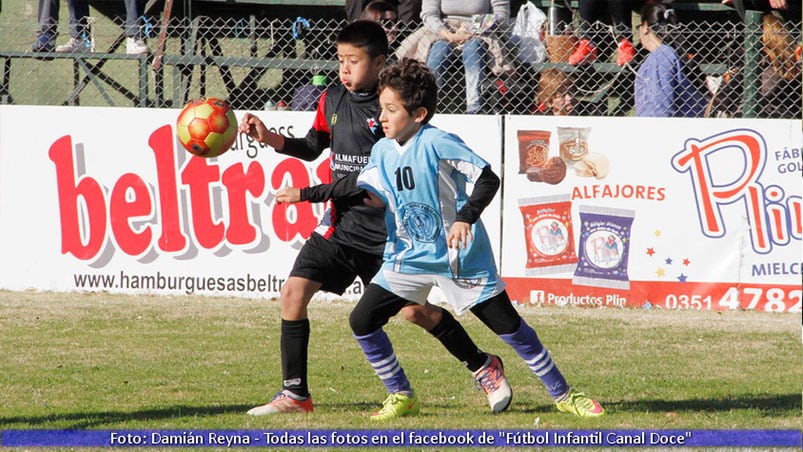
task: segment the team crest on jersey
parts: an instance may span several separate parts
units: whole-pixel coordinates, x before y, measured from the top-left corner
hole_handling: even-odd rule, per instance
[[[402,222],[410,237],[420,242],[430,243],[434,242],[439,235],[441,230],[441,222],[439,213],[431,206],[419,203],[408,203],[402,214]]]
[[[378,130],[379,122],[374,118],[372,117],[367,119],[367,124],[369,129],[372,133],[376,134]]]

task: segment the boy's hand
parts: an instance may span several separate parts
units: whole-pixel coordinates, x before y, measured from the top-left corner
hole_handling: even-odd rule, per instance
[[[277,202],[282,203],[295,203],[300,201],[300,189],[293,187],[286,187],[281,189],[277,192],[276,197]]]
[[[471,232],[471,224],[464,222],[457,221],[453,223],[447,236],[447,245],[449,248],[458,249],[461,247],[466,248],[469,241],[473,241],[473,236]]]
[[[268,130],[260,119],[251,113],[245,113],[238,127],[238,132],[245,134],[260,141],[266,139]]]
[[[243,133],[256,140],[257,142],[269,145],[275,149],[283,149],[284,145],[284,136],[271,132],[258,117],[250,113],[245,113],[238,126],[238,132]]]

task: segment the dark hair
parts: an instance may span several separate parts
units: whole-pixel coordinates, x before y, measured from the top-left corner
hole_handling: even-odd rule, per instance
[[[675,26],[678,22],[675,12],[669,5],[670,1],[648,0],[641,11],[641,22],[645,23],[662,37],[666,32],[667,26]]]
[[[425,64],[411,58],[403,58],[392,65],[383,69],[379,76],[379,91],[388,88],[393,89],[398,95],[406,111],[411,114],[419,107],[427,108],[427,115],[422,123],[428,123],[435,112],[438,90],[436,80],[433,74]]]
[[[365,6],[361,14],[361,19],[378,21],[383,17],[386,12],[391,12],[395,15],[398,15],[397,10],[394,5],[383,0],[373,0]]]
[[[381,56],[387,56],[388,52],[388,41],[386,33],[380,24],[376,22],[368,20],[359,20],[346,25],[338,34],[336,40],[336,44],[348,44],[364,50],[372,59]]]

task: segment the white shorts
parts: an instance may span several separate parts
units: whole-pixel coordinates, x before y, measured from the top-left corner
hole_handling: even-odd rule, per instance
[[[422,305],[426,304],[430,292],[433,287],[437,287],[442,290],[446,298],[458,315],[463,313],[472,307],[489,299],[499,294],[505,290],[505,283],[497,273],[491,277],[468,279],[464,278],[453,279],[433,274],[404,274],[385,269],[381,269],[373,278],[372,283],[377,284],[396,295],[405,299]]]

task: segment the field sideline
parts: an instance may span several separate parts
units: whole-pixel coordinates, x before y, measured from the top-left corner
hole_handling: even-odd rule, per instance
[[[270,398],[280,385],[278,301],[230,298],[137,296],[0,291],[0,406],[0,429],[363,429],[376,427],[366,417],[385,398],[382,385],[372,372],[346,325],[352,302],[315,302],[311,305],[310,384],[316,406],[315,414],[255,418],[244,415],[245,410]],[[393,429],[606,429],[629,428],[662,429],[801,429],[801,331],[799,315],[740,312],[524,307],[519,311],[534,326],[571,384],[600,400],[609,413],[601,419],[583,420],[555,411],[543,387],[511,349],[469,314],[458,318],[481,347],[502,356],[515,396],[509,412],[492,416],[481,393],[475,390],[469,373],[429,335],[396,318],[386,327],[401,361],[422,401],[422,414],[387,424]]]

